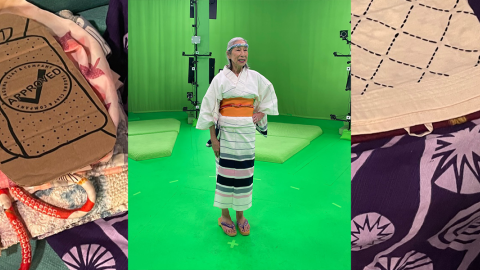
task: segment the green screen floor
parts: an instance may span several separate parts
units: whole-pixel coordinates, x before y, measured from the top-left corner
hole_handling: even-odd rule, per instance
[[[251,235],[243,236],[239,233],[234,237],[226,236],[216,222],[222,211],[213,206],[216,181],[213,149],[204,146],[209,138],[209,131],[198,130],[187,124],[187,115],[182,112],[170,113],[129,114],[142,120],[165,118],[176,118],[182,122],[172,155],[168,157],[137,162],[129,159],[129,199],[130,205],[129,236],[129,269],[226,269],[230,270],[241,269],[295,269],[350,270],[350,141],[341,140],[338,131],[343,123],[334,121],[307,119],[285,116],[268,117],[270,121],[321,126],[324,133],[301,151],[282,164],[255,161],[253,207],[243,213],[251,225]],[[230,209],[230,214],[235,223],[235,212]]]

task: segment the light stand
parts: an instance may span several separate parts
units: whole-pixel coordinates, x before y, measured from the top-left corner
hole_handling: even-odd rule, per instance
[[[351,99],[350,97],[349,106],[349,112],[346,117],[346,119],[338,119],[336,115],[332,114],[329,117],[333,120],[339,121],[348,122],[348,130],[351,130]],[[351,91],[351,66],[347,67],[348,73],[347,82],[345,90],[347,91]],[[349,46],[352,42],[348,40],[348,30],[343,30],[341,31],[340,32],[340,38],[345,41],[346,41]],[[345,55],[335,52],[333,53],[334,57],[351,57],[351,55]],[[351,61],[347,61],[347,64],[351,65]]]
[[[192,12],[194,14],[195,24],[191,25],[194,27],[194,35],[192,38],[192,42],[194,45],[194,54],[187,54],[184,52],[182,52],[182,56],[186,56],[193,57],[193,62],[191,62],[192,66],[189,65],[189,73],[191,69],[193,72],[193,81],[192,79],[193,92],[187,92],[187,98],[196,109],[190,110],[186,107],[183,107],[183,111],[191,111],[195,111],[195,118],[198,118],[199,109],[198,92],[198,80],[197,69],[198,57],[209,56],[213,54],[210,52],[209,54],[201,55],[197,49],[197,46],[200,42],[200,38],[197,34],[198,18],[198,6],[197,4],[198,0],[190,0],[190,16],[192,16]],[[192,100],[194,95],[196,100]]]

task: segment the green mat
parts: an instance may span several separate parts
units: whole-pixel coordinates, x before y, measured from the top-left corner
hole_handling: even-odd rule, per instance
[[[342,137],[341,135],[340,139],[348,140],[351,140],[351,131],[349,130],[344,130],[342,133]]]
[[[177,138],[178,132],[176,131],[170,131],[166,132],[147,134],[133,136],[129,136],[129,152],[128,154],[130,158],[136,161],[159,158],[164,157],[171,156]]]
[[[310,142],[322,134],[322,130],[319,126],[295,124],[275,122],[269,122],[268,127],[268,134],[267,138],[257,132],[256,136],[255,151],[255,159],[258,161],[277,163],[283,163],[297,153],[310,144]]]
[[[178,133],[180,128],[180,121],[173,119],[170,118],[166,119],[158,119],[152,120],[134,121],[129,123],[128,132],[129,130],[129,137],[131,136],[147,134],[166,132],[174,131]]]
[[[269,136],[266,138],[261,135],[257,135],[256,137],[255,158],[257,161],[261,161],[277,163],[283,163],[291,157],[297,153],[310,144],[310,141],[305,139],[284,137],[276,136]]]
[[[128,117],[128,121],[130,122],[131,121],[138,121],[141,119],[138,117]]]
[[[287,137],[296,138],[306,139],[311,141],[321,135],[323,132],[321,128],[317,126],[309,125],[294,124],[286,123],[272,122],[268,122],[268,137],[273,136]]]

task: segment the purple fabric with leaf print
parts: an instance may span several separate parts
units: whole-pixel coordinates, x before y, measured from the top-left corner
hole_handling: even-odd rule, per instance
[[[72,270],[128,270],[128,213],[124,213],[106,218],[97,220],[62,232],[58,234],[45,238],[49,244],[64,262],[67,267]]]
[[[472,9],[473,9],[474,13],[478,18],[480,21],[480,1],[478,0],[468,0],[468,2]]]
[[[429,270],[480,270],[480,122],[479,120],[436,130],[431,134],[421,138],[406,135],[352,145],[352,201],[351,226],[352,270],[398,270],[402,269]]]

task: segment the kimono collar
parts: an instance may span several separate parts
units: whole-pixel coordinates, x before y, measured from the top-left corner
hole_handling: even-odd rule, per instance
[[[226,65],[223,70],[223,72],[228,79],[233,83],[236,84],[239,82],[245,82],[247,78],[247,73],[248,69],[247,68],[243,68],[238,77],[236,76],[234,72],[230,70]]]

